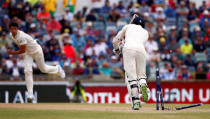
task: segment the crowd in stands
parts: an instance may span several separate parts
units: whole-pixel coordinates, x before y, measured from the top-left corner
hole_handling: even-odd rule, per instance
[[[122,56],[115,56],[112,51],[112,39],[116,34],[124,25],[128,24],[131,17],[131,13],[135,13],[144,17],[146,21],[145,29],[149,30],[149,39],[145,45],[146,51],[148,52],[147,63],[147,75],[149,80],[154,80],[156,68],[159,67],[162,80],[175,80],[210,79],[210,43],[209,39],[210,35],[210,7],[208,2],[203,1],[201,6],[196,7],[196,3],[188,0],[168,0],[168,3],[164,0],[139,0],[135,3],[131,1],[128,5],[123,4],[126,1],[120,1],[119,3],[111,5],[109,0],[105,0],[103,7],[90,9],[86,6],[81,10],[75,12],[71,6],[64,5],[64,14],[56,15],[56,0],[43,0],[43,2],[39,2],[38,0],[28,0],[28,2],[23,2],[23,0],[16,0],[16,2],[12,4],[9,0],[1,0],[0,6],[0,75],[5,74],[12,75],[14,80],[23,74],[23,56],[12,56],[8,55],[7,50],[9,48],[17,49],[17,48],[10,38],[8,26],[11,21],[17,22],[20,29],[29,34],[42,46],[46,62],[53,64],[59,63],[64,68],[68,75],[107,75],[115,79],[123,79],[124,73],[123,69]],[[92,0],[95,5],[98,0]],[[35,62],[33,67],[37,69]],[[35,73],[40,73],[39,71],[35,71]]]

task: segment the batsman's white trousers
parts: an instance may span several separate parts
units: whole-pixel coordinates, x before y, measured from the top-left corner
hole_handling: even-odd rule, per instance
[[[146,83],[146,54],[145,52],[133,50],[123,48],[123,61],[125,73],[125,82],[127,86],[129,96],[130,96],[132,108],[133,106],[133,104],[140,101],[141,100],[132,100],[132,97],[134,97],[138,98],[139,96],[140,89],[138,88],[131,88],[131,85],[135,85],[136,84],[137,86],[141,85],[141,81],[145,81],[143,82]]]
[[[125,72],[128,77],[128,79],[134,80],[144,78],[145,80],[146,76],[146,53],[144,52],[133,50],[127,49],[123,49],[123,60],[124,68]]]
[[[41,72],[46,73],[54,74],[58,72],[58,66],[52,66],[45,64],[45,62],[43,52],[41,46],[39,46],[37,52],[33,54],[25,54],[24,57],[24,69],[25,77],[26,85],[27,89],[30,94],[33,94],[33,76],[32,71],[33,73],[32,64],[33,66],[33,61],[34,59],[37,64],[37,65]]]

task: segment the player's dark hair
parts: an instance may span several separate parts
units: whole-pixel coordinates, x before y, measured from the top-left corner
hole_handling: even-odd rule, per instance
[[[9,28],[13,27],[17,27],[18,29],[18,24],[14,22],[12,22],[9,24]]]

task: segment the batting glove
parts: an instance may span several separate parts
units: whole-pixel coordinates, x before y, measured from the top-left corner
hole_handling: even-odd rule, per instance
[[[119,56],[121,53],[122,52],[118,49],[113,49],[114,54]]]

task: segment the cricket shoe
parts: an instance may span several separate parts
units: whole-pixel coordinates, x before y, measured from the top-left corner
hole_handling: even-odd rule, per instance
[[[140,86],[141,90],[142,98],[143,102],[149,101],[148,100],[148,94],[147,85],[144,83]]]
[[[66,74],[65,73],[61,66],[59,64],[58,67],[58,71],[60,75],[60,77],[64,79]]]
[[[28,94],[28,95],[27,99],[29,103],[32,103],[34,99],[34,95],[32,94]]]
[[[139,110],[140,106],[140,102],[138,102],[134,104],[132,108],[134,110]]]

